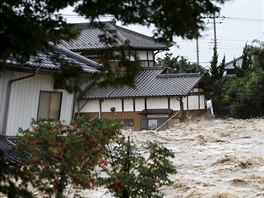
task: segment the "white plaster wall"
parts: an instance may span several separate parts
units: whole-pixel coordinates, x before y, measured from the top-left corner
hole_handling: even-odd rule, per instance
[[[59,89],[55,91],[62,92],[61,110],[60,115],[60,120],[67,124],[71,123],[73,110],[74,102],[74,94],[71,94],[64,90]]]
[[[133,99],[124,99],[124,109],[125,113],[127,111],[133,111]]]
[[[154,98],[152,99],[147,99],[147,109],[167,109],[168,107],[168,99],[166,98]]]
[[[154,60],[153,53],[153,51],[148,51],[148,60]]]
[[[147,53],[149,52],[145,51],[139,51],[135,52],[137,53],[137,58],[140,60],[148,60]]]
[[[195,88],[191,91],[194,92],[199,92],[199,88]]]
[[[115,108],[115,112],[121,112],[122,110],[122,101],[121,99],[118,99],[114,100],[104,100],[102,103],[102,112],[111,112],[110,108],[111,109],[113,107]]]
[[[198,103],[199,101],[198,96],[188,96],[188,98],[189,106],[188,104],[189,110],[195,110],[199,109]]]
[[[170,98],[170,108],[173,110],[180,110],[180,101],[179,101],[175,98]]]
[[[205,101],[205,97],[206,96],[202,95],[200,97],[200,109],[205,109],[206,107],[205,108],[206,102]]]
[[[80,101],[80,109],[81,107],[80,111],[81,113],[84,112],[98,112],[100,111],[99,100],[90,100],[86,101]],[[76,105],[75,112],[76,113],[78,112],[78,108]]]
[[[182,99],[183,105],[183,110],[187,110],[187,97],[183,97]]]
[[[141,111],[145,109],[145,104],[144,99],[136,99],[135,102],[135,111]]]
[[[16,135],[19,128],[25,129],[29,127],[32,118],[36,119],[37,115],[39,98],[40,91],[56,91],[63,92],[62,97],[60,120],[69,123],[71,120],[74,96],[74,94],[70,94],[63,90],[54,90],[53,85],[54,81],[52,76],[48,75],[36,75],[36,76],[26,79],[14,82],[12,85],[12,88],[10,98],[8,118],[7,127],[6,131],[7,135]],[[19,72],[15,72],[13,78],[18,78],[29,74]]]

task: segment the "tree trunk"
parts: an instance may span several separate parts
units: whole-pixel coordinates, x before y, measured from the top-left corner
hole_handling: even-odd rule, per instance
[[[60,178],[57,189],[56,194],[56,198],[63,198],[63,193],[65,189],[65,179],[66,181],[65,173],[63,170],[60,174]]]

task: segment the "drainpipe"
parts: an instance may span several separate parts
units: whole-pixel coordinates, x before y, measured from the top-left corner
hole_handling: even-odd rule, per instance
[[[78,105],[79,108],[79,101],[76,100],[76,90],[74,93],[73,107],[72,112],[71,121],[75,120],[75,106]],[[79,117],[79,110],[77,116]],[[77,104],[76,103],[77,101]]]
[[[14,79],[8,81],[8,83],[6,95],[6,101],[4,113],[3,127],[2,131],[2,135],[6,135],[6,130],[8,118],[9,108],[11,92],[12,88],[12,84],[17,81],[23,80],[29,78],[34,77],[36,73],[33,74]]]

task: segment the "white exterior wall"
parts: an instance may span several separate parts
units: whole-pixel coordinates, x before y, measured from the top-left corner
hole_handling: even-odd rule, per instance
[[[170,98],[170,107],[171,109],[176,111],[180,110],[180,101],[179,101],[175,98]]]
[[[32,118],[36,119],[38,110],[39,97],[40,91],[55,91],[62,92],[61,110],[60,115],[60,120],[69,123],[71,120],[74,98],[74,94],[70,94],[64,90],[54,90],[53,86],[54,82],[53,77],[49,75],[36,75],[36,76],[29,78],[13,82],[10,96],[9,109],[7,121],[6,135],[16,135],[19,128],[25,129],[29,127]],[[14,72],[12,80],[24,76],[29,75],[28,73]]]
[[[129,111],[133,111],[134,110],[133,107],[133,99],[124,99],[124,111],[128,112]]]
[[[80,113],[93,112],[98,112],[100,111],[99,100],[90,100],[88,101],[80,101]],[[76,113],[78,112],[78,106],[76,106],[75,114]]]
[[[205,109],[206,108],[206,104],[205,97],[204,95],[200,95],[200,109]]]
[[[168,99],[166,98],[154,98],[152,99],[147,99],[147,109],[167,109],[168,107]]]
[[[122,100],[120,99],[116,99],[118,100],[104,100],[102,103],[102,112],[111,112],[110,108],[111,109],[113,107],[115,108],[115,112],[122,112]]]
[[[153,51],[148,51],[148,60],[154,60]]]
[[[199,96],[188,96],[188,102],[189,102],[188,106],[189,110],[195,110],[199,109]]]
[[[145,103],[144,99],[136,99],[135,104],[135,111],[141,111],[145,109]]]
[[[148,60],[148,56],[147,58],[148,54],[148,52],[146,51],[137,51],[136,53],[138,54],[136,54],[138,59],[141,60]]]
[[[150,98],[148,99],[147,100],[147,109],[167,109],[168,107],[168,99],[166,98]],[[102,103],[102,112],[111,112],[110,108],[114,107],[115,108],[115,112],[122,112],[122,101],[121,99],[118,99],[114,100],[104,100]],[[98,112],[100,111],[99,100],[90,100],[85,103],[85,101],[81,101],[80,106],[84,105],[81,109],[80,111],[81,113]],[[199,110],[199,96],[188,96],[188,109],[187,108],[187,97],[183,97],[182,101],[183,101],[184,110],[195,110]],[[145,109],[145,99],[135,99],[135,111],[139,112]],[[176,97],[171,97],[170,100],[170,108],[175,111],[181,110],[180,109],[180,101],[175,98]],[[133,99],[124,99],[124,110],[125,112],[134,111],[133,106]],[[205,107],[205,98],[202,94],[200,97],[200,109],[204,109]],[[76,111],[74,112],[77,112],[77,108]]]

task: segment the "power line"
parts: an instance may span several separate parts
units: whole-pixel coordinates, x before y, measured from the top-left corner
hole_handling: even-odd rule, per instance
[[[264,19],[250,18],[246,18],[232,17],[225,17],[225,19],[234,20],[239,20],[251,22],[264,22]]]

